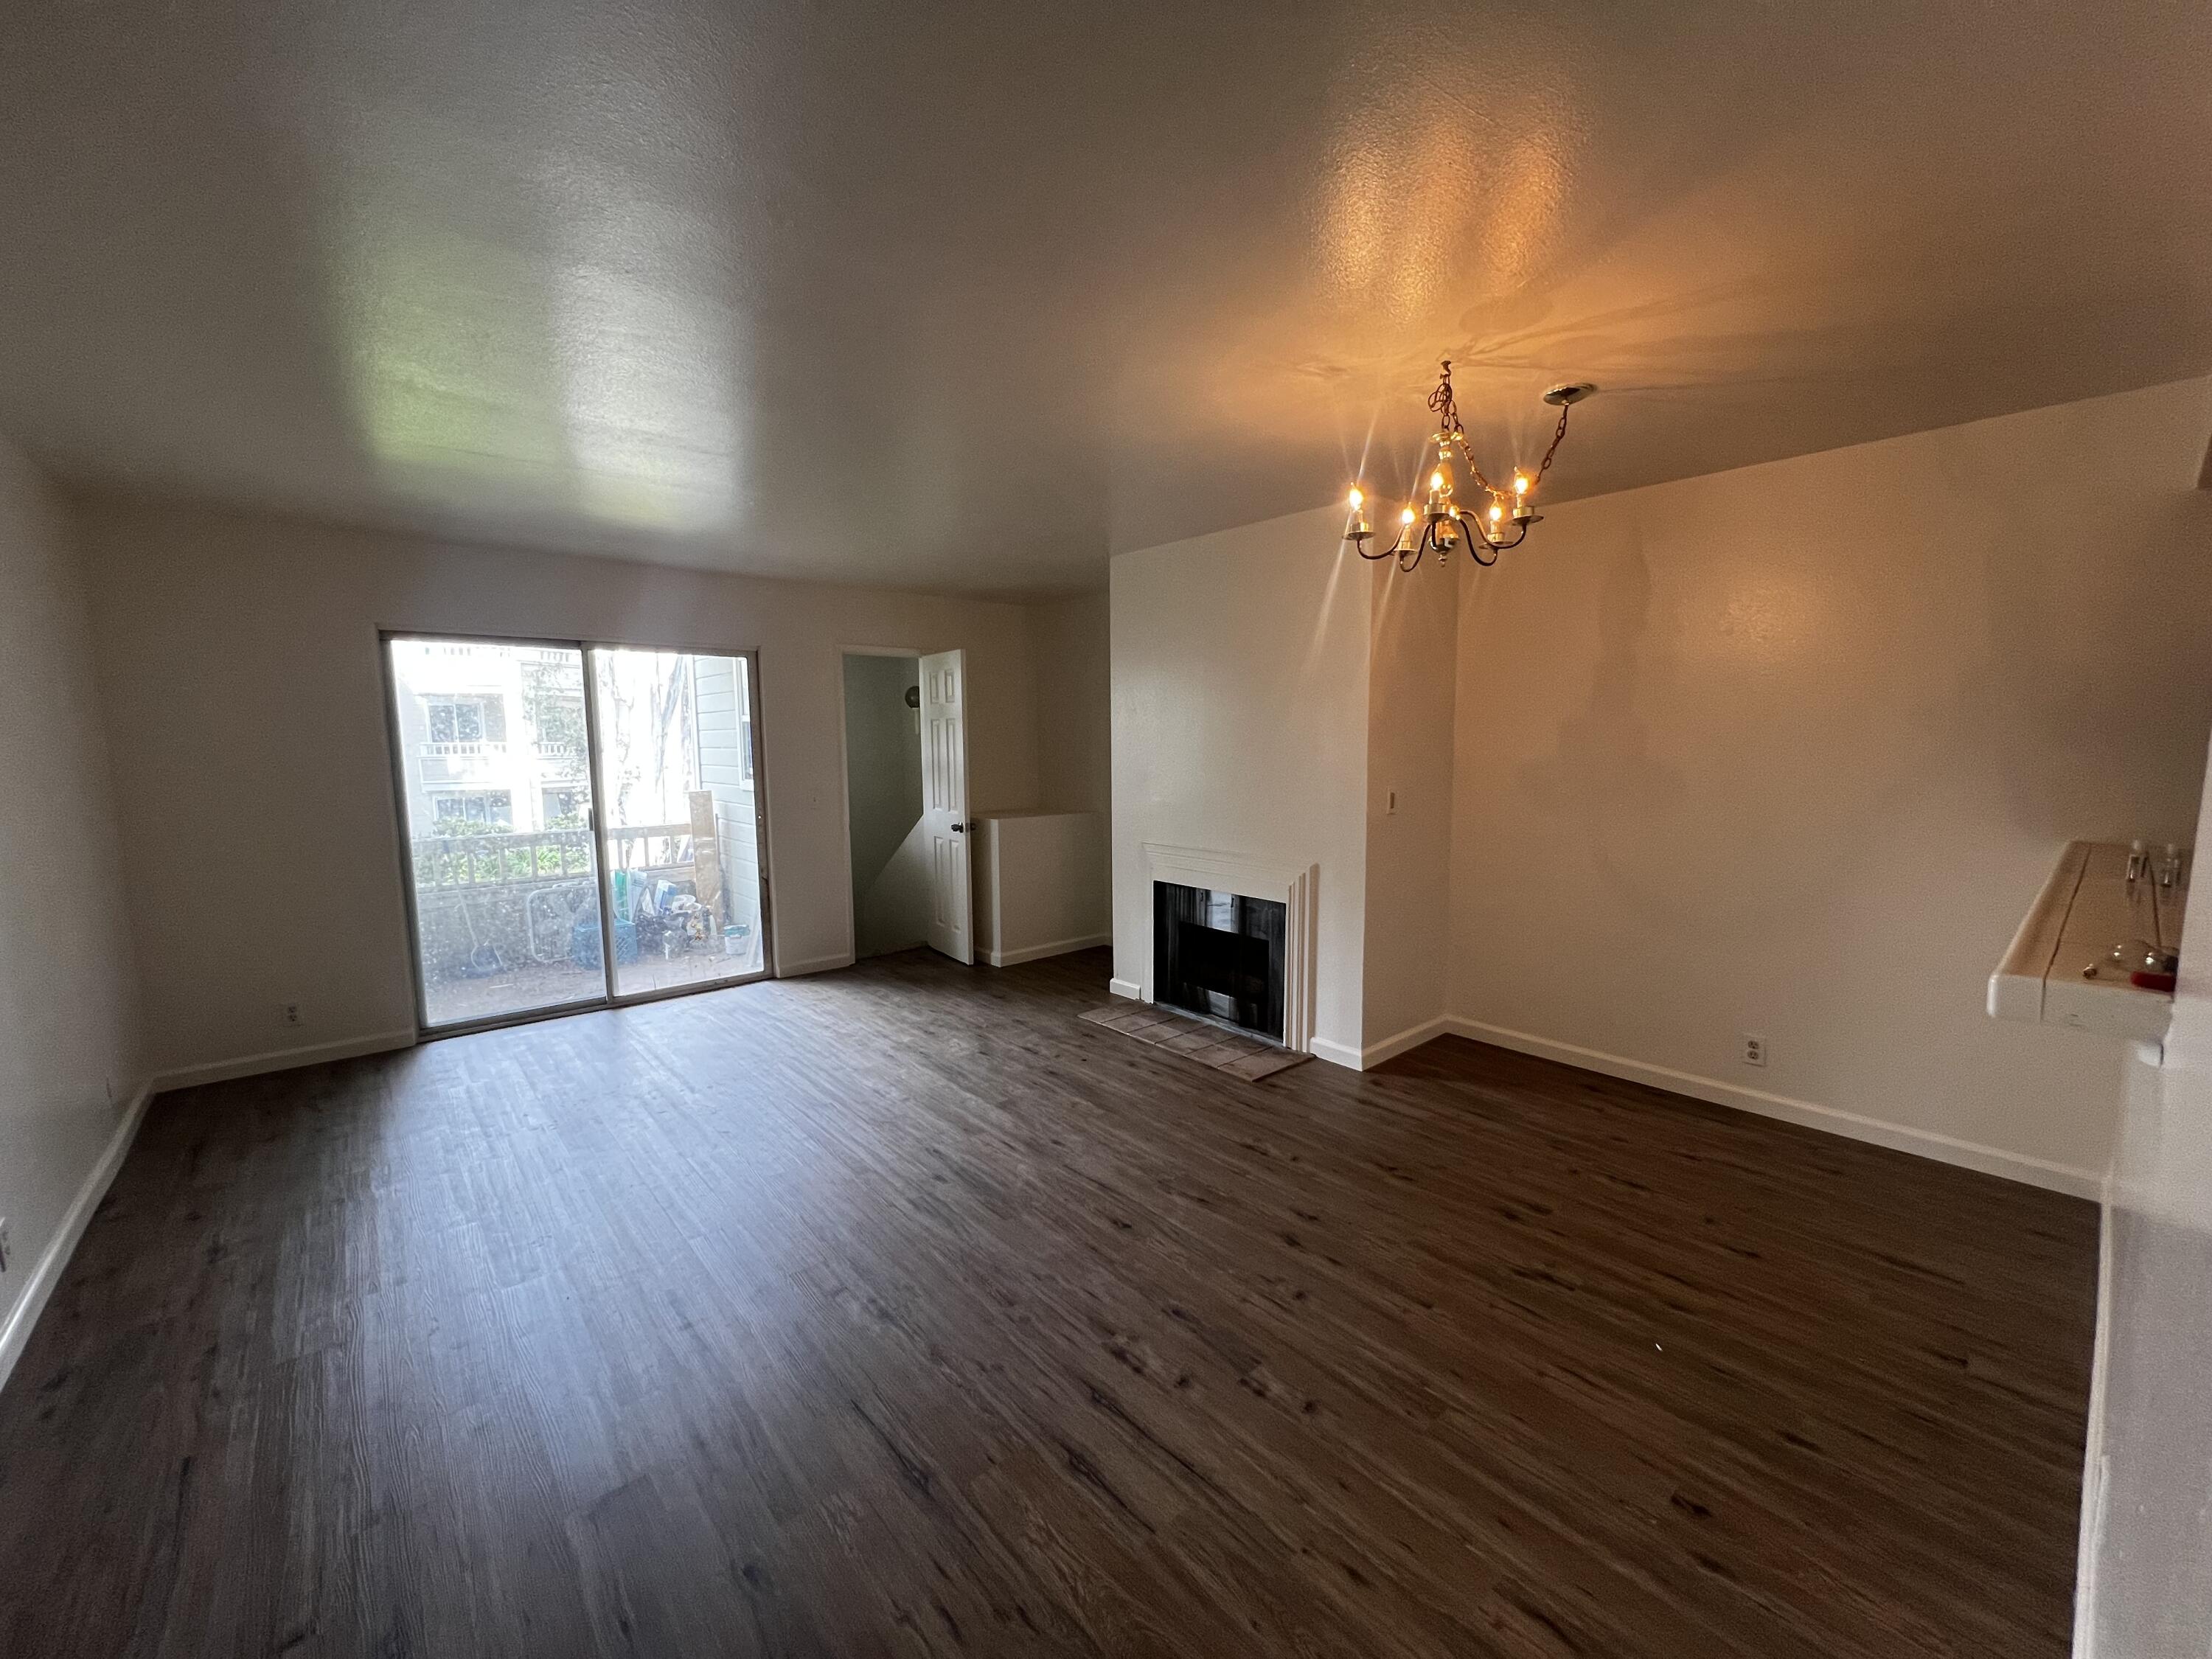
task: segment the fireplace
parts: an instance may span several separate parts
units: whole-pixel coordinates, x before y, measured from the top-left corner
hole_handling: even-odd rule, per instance
[[[1140,847],[1152,896],[1145,907],[1151,927],[1137,957],[1110,983],[1115,994],[1168,1006],[1199,1008],[1213,1019],[1237,1020],[1239,1013],[1217,1014],[1212,995],[1224,996],[1233,1012],[1237,1002],[1259,1003],[1260,998],[1245,995],[1255,965],[1246,947],[1199,940],[1200,953],[1213,959],[1194,964],[1203,973],[1226,969],[1231,982],[1225,988],[1199,986],[1210,994],[1202,1001],[1177,999],[1171,988],[1182,967],[1180,948],[1186,921],[1206,933],[1225,932],[1267,940],[1269,989],[1265,1006],[1248,1008],[1253,1022],[1243,1028],[1279,1041],[1293,1052],[1314,1052],[1320,866],[1218,849],[1145,841]],[[1182,899],[1164,902],[1159,895],[1164,887],[1187,890]],[[1255,908],[1241,920],[1234,906],[1240,898]],[[1265,914],[1270,910],[1281,918],[1271,935]]]
[[[1285,1000],[1288,906],[1283,902],[1156,879],[1153,888],[1154,1000],[1231,1024],[1279,1042],[1285,1038]]]

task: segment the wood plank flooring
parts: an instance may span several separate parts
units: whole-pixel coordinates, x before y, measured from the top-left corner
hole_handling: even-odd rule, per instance
[[[1049,1655],[2051,1656],[2065,1654],[2093,1308],[2096,1214],[2090,1205],[1449,1038],[1362,1077],[1317,1063],[1249,1085],[1080,1022],[1108,971],[1099,951],[994,973],[913,953],[843,973],[599,1013],[161,1098],[0,1401],[0,1653],[42,1656]]]

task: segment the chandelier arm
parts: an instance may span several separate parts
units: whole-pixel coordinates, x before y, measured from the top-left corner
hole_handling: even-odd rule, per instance
[[[1395,556],[1397,550],[1395,547],[1387,548],[1379,552],[1370,553],[1367,551],[1364,541],[1354,543],[1361,558],[1373,562]]]
[[[1472,555],[1476,542],[1493,553],[1514,544],[1499,541],[1492,536],[1487,526],[1480,516],[1471,516],[1462,520],[1470,534],[1469,551]]]
[[[1480,538],[1481,544],[1491,548],[1492,556],[1486,559],[1475,551],[1475,542],[1470,541],[1468,547],[1468,556],[1478,566],[1486,568],[1495,566],[1498,562],[1498,555],[1502,550],[1494,544],[1488,543],[1486,536]]]
[[[1419,567],[1425,554],[1429,550],[1430,542],[1425,531],[1422,536],[1416,538],[1409,549],[1401,537],[1400,544],[1393,550],[1398,555],[1398,568],[1403,573],[1409,573]]]

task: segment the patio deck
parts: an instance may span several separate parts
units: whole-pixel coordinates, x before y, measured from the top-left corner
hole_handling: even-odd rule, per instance
[[[433,1028],[598,998],[603,990],[599,970],[568,963],[544,963],[529,961],[480,978],[447,978],[429,987],[426,994],[428,1018]],[[623,997],[758,975],[764,964],[761,941],[756,936],[740,957],[698,949],[663,958],[657,952],[641,953],[636,960],[617,963],[617,994]]]
[[[414,844],[418,944],[425,970],[425,1018],[433,1029],[601,998],[605,990],[591,936],[596,929],[598,892],[591,831],[570,830],[417,838]],[[665,941],[645,926],[636,956],[616,963],[614,993],[621,997],[721,982],[759,974],[764,965],[756,902],[746,889],[725,885],[714,840],[682,823],[616,830],[610,836],[617,880],[655,884],[665,902],[670,890],[704,902],[714,938],[701,942],[676,934]],[[721,917],[745,931],[732,955],[720,943]],[[465,965],[479,958],[499,964],[489,973],[471,973]],[[618,914],[629,913],[617,888]]]

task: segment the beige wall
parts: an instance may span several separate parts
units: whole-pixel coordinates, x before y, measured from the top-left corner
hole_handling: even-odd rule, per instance
[[[1141,984],[1152,953],[1151,879],[1144,842],[1223,851],[1289,867],[1318,864],[1315,1052],[1349,1064],[1361,1045],[1370,584],[1365,569],[1343,544],[1341,515],[1332,509],[1291,516],[1115,558],[1111,568],[1112,747],[1115,977],[1127,986]]]
[[[759,651],[775,953],[784,972],[845,960],[850,883],[840,769],[840,647],[854,643],[969,652],[971,803],[977,811],[1031,805],[1039,786],[1029,611],[1019,606],[708,574],[650,566],[469,546],[193,508],[93,498],[77,517],[91,562],[100,673],[124,817],[125,862],[139,932],[152,1066],[167,1074],[280,1051],[396,1040],[412,1029],[412,1002],[377,639],[380,628],[583,638]],[[306,1023],[296,1036],[278,1025],[277,1004],[301,1002]]]
[[[2119,1045],[2073,1031],[1996,1024],[1983,1013],[1985,980],[2064,841],[2079,836],[2190,837],[2212,700],[2212,495],[2192,488],[2212,425],[2212,386],[2192,381],[1552,507],[1527,548],[1464,582],[1460,631],[1453,860],[1454,1012],[1492,1029],[1672,1074],[1669,1087],[1747,1089],[1867,1121],[1857,1130],[1969,1158],[1990,1148],[2002,1166],[2093,1187],[2106,1165],[2116,1109]],[[1769,1038],[1772,1064],[1756,1071],[1735,1057],[1743,1031]]]
[[[1367,852],[1363,1057],[1369,1065],[1434,1034],[1449,1000],[1454,705],[1451,687],[1457,652],[1457,594],[1464,577],[1462,566],[1425,557],[1413,573],[1400,573],[1389,562],[1373,562],[1367,575],[1373,589],[1365,803]],[[1330,508],[1321,518],[1340,536],[1343,514]]]
[[[1107,813],[1111,806],[1110,730],[1109,595],[1103,590],[1039,605],[1034,611],[1034,647],[1038,689],[1039,805],[1052,811]]]
[[[100,718],[81,571],[63,508],[27,461],[0,441],[0,1213],[10,1224],[12,1265],[0,1279],[0,1382],[27,1332],[32,1292],[46,1288],[40,1271],[143,1079],[133,964],[106,740]]]

